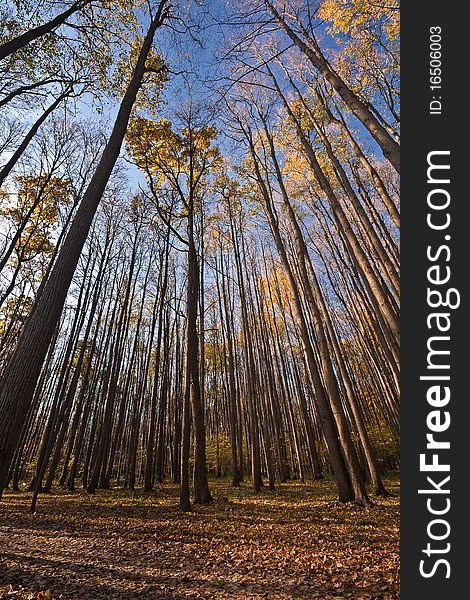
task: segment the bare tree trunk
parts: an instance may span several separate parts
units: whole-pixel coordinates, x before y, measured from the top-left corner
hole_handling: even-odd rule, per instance
[[[0,172],[0,188],[4,182],[36,134],[40,127],[46,120],[49,116],[60,104],[65,98],[71,94],[71,89],[69,88],[64,92],[43,112],[30,129],[19,146],[8,161],[3,167]]]
[[[66,21],[70,16],[90,3],[93,0],[77,0],[66,10],[58,15],[48,22],[31,29],[16,37],[0,45],[0,60],[2,60],[8,56],[16,52],[27,45],[32,41],[42,36],[51,32]]]
[[[189,512],[192,510],[190,500],[189,469],[190,439],[190,429],[191,423],[190,406],[191,384],[191,379],[189,369],[185,368],[185,389],[183,403],[182,426],[181,470],[180,481],[180,510],[184,512]]]
[[[219,306],[219,310],[221,317],[222,330],[227,340],[227,353],[228,365],[224,355],[224,363],[228,376],[228,383],[227,390],[229,401],[229,411],[231,454],[232,486],[237,487],[240,485],[239,471],[237,453],[237,404],[234,360],[233,351],[233,334],[228,316],[229,312],[225,283],[224,262],[221,247],[220,252],[220,268],[222,281],[219,283],[218,271],[216,269],[216,281],[218,293]],[[223,312],[227,318],[223,318]],[[222,297],[223,299],[223,308],[222,305]]]
[[[200,504],[208,503],[213,500],[209,490],[206,461],[206,435],[200,385],[199,342],[197,327],[197,319],[199,296],[200,273],[196,248],[194,240],[193,203],[190,199],[190,206],[188,218],[188,270],[187,293],[187,348],[186,363],[187,375],[190,379],[190,394],[194,431],[194,470],[193,479],[195,503]]]

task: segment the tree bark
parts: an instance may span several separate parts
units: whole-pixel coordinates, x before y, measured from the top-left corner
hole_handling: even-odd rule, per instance
[[[68,17],[69,17],[79,10],[90,4],[92,0],[80,0],[73,3],[70,8],[64,11],[49,21],[41,25],[31,29],[16,37],[0,45],[0,60],[2,60],[8,56],[16,52],[27,45],[31,42],[46,34],[50,33],[56,28],[65,22]]]

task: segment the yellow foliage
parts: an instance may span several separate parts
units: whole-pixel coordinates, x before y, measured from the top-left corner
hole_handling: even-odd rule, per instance
[[[193,193],[208,183],[203,177],[207,172],[217,170],[222,160],[218,149],[213,143],[217,135],[217,130],[215,126],[206,126],[198,128],[184,128],[179,134],[174,130],[171,122],[165,119],[151,120],[138,116],[131,119],[126,139],[127,148],[140,169],[153,178],[155,184],[159,187],[166,183],[172,188],[181,193],[192,188]]]
[[[386,3],[375,2],[371,0],[323,0],[320,7],[319,16],[331,24],[331,28],[334,33],[340,33],[353,36],[361,34],[365,31],[373,31],[381,24],[383,24],[383,30],[391,42],[396,42],[399,34],[399,2],[396,0],[391,0]]]
[[[72,182],[68,179],[45,174],[40,176],[28,175],[18,176],[15,180],[17,187],[16,193],[2,198],[2,206],[0,210],[0,216],[4,217],[17,230],[29,213],[28,221],[16,246],[16,254],[21,256],[23,261],[30,260],[40,254],[50,254],[54,247],[51,241],[51,231],[56,224],[58,219],[60,206],[68,205],[72,202],[73,194]]]

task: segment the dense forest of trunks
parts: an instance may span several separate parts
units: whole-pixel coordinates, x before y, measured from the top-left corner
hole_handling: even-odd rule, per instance
[[[230,476],[234,487],[249,479],[255,491],[277,482],[335,477],[340,501],[368,505],[372,493],[387,494],[380,477],[398,466],[399,406],[399,141],[396,7],[330,0],[250,0],[222,9],[216,1],[188,7],[166,0],[147,4],[49,0],[36,6],[10,2],[0,10],[0,182],[1,188],[0,335],[0,489],[31,489],[34,511],[38,494],[59,486],[74,490],[78,485],[90,493],[113,486],[154,491],[165,478],[180,484],[180,508],[186,512],[195,503],[211,502],[210,476]],[[200,43],[207,43],[215,65],[199,67],[197,80],[183,53],[196,53]],[[98,116],[111,103],[108,122]]]

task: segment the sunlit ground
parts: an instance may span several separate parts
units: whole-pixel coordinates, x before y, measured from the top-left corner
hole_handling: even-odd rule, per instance
[[[375,507],[364,509],[336,502],[335,487],[331,481],[281,484],[274,493],[267,490],[255,497],[247,483],[235,491],[228,480],[210,482],[215,501],[209,506],[198,506],[189,515],[178,512],[178,487],[167,483],[148,496],[136,491],[134,497],[127,491],[98,492],[94,497],[82,492],[60,492],[40,496],[37,513],[29,514],[30,493],[6,493],[0,505],[0,598],[42,598],[50,588],[51,598],[180,599],[273,599],[351,598],[367,600],[398,598],[399,530],[399,483],[396,477],[386,479],[386,487],[394,494],[386,498],[373,498]]]

